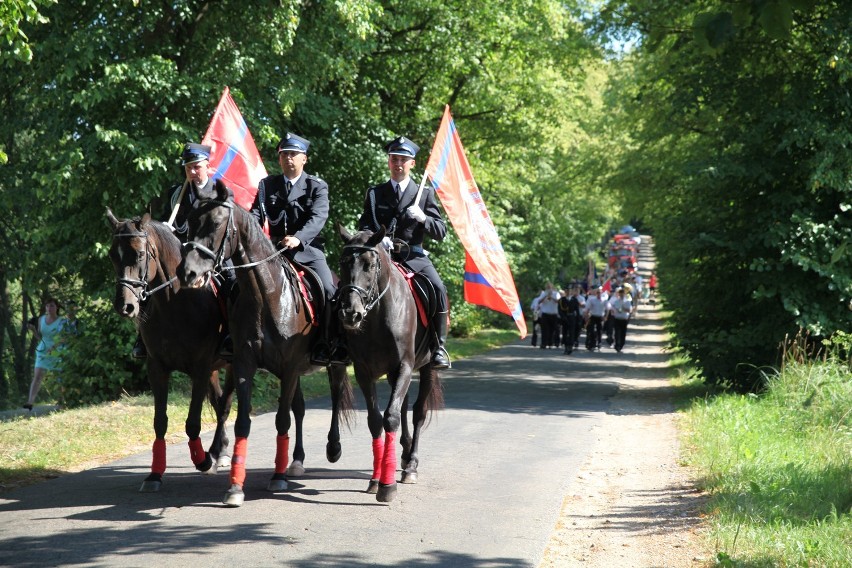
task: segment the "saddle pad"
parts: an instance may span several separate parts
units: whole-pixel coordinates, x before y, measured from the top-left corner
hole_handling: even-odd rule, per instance
[[[416,275],[415,273],[407,269],[399,263],[392,262],[404,277],[415,300],[420,320],[423,326],[429,328],[429,320],[423,300],[414,287],[413,279]]]

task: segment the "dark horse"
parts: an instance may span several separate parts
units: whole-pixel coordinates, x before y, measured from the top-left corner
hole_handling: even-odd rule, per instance
[[[230,312],[230,330],[234,345],[233,367],[235,376],[238,410],[234,428],[236,438],[231,469],[231,486],[224,499],[225,505],[240,506],[244,500],[245,465],[250,427],[251,394],[253,378],[258,368],[266,368],[280,379],[279,407],[276,415],[277,445],[274,474],[268,486],[269,491],[286,491],[287,450],[289,443],[290,411],[301,375],[319,369],[310,364],[310,353],[321,332],[299,291],[298,274],[289,264],[282,264],[279,253],[251,215],[228,199],[227,189],[219,179],[216,199],[200,202],[188,217],[190,242],[185,245],[184,258],[178,270],[182,282],[191,287],[203,286],[213,272],[224,270],[223,261],[230,258],[234,263],[240,292]],[[352,414],[352,392],[345,366],[330,366],[328,370],[333,412],[326,453],[330,462],[336,462],[341,454],[339,431],[340,415],[347,422]],[[323,297],[318,283],[312,290],[313,297]]]
[[[113,236],[109,256],[114,266],[117,280],[114,307],[121,316],[137,320],[139,330],[148,349],[147,372],[155,404],[154,424],[155,436],[151,473],[143,482],[140,491],[159,491],[166,466],[165,436],[168,424],[167,407],[169,376],[174,369],[190,375],[192,383],[191,401],[185,429],[189,439],[190,456],[197,470],[215,474],[218,466],[227,466],[230,462],[225,424],[230,410],[233,387],[228,376],[224,393],[219,383],[218,369],[226,364],[216,355],[223,318],[213,292],[209,289],[178,291],[174,275],[181,258],[181,243],[164,224],[152,220],[148,214],[132,220],[118,220],[108,208],[107,216],[113,228]],[[208,452],[204,452],[200,438],[202,406],[206,395],[217,413],[217,428]]]
[[[368,424],[373,440],[373,472],[367,492],[377,494],[377,501],[392,502],[396,492],[396,459],[395,440],[398,429],[402,425],[402,483],[416,483],[418,462],[418,444],[421,430],[429,413],[443,406],[443,393],[438,373],[431,364],[429,329],[419,319],[417,306],[406,277],[381,244],[386,233],[383,227],[379,232],[361,231],[353,236],[339,224],[338,231],[345,244],[340,257],[340,295],[339,314],[344,326],[357,381],[364,395],[368,412]],[[408,393],[412,372],[419,369],[418,398],[413,407],[413,432],[408,427]],[[376,391],[376,381],[386,374],[392,394],[383,415],[380,409]]]

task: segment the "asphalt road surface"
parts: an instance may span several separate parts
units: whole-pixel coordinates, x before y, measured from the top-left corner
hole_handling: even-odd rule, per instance
[[[168,446],[168,466],[162,491],[153,495],[137,493],[150,465],[149,452],[0,495],[0,566],[72,566],[137,567],[205,565],[243,568],[248,566],[445,567],[537,567],[558,516],[566,488],[594,444],[596,427],[618,388],[613,377],[644,356],[640,350],[630,353],[630,336],[624,354],[605,349],[599,353],[577,352],[569,358],[556,349],[543,350],[529,346],[529,338],[477,357],[454,363],[454,370],[443,372],[446,406],[423,432],[418,484],[400,486],[394,502],[384,505],[365,493],[372,466],[371,443],[360,391],[357,425],[343,433],[343,456],[338,463],[328,464],[324,452],[330,413],[326,399],[310,402],[305,424],[306,476],[292,480],[289,492],[276,494],[265,491],[274,461],[274,413],[255,417],[249,441],[245,505],[229,509],[220,504],[228,485],[227,472],[207,477],[194,471],[186,444]],[[181,417],[172,417],[172,428],[182,428]]]

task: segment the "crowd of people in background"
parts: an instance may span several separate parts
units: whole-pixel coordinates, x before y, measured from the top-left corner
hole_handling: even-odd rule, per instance
[[[75,335],[79,333],[79,323],[77,319],[77,303],[73,301],[67,301],[67,316],[59,315],[62,307],[59,301],[54,298],[47,298],[44,303],[42,315],[32,318],[27,324],[27,328],[33,332],[36,340],[34,372],[29,391],[27,401],[22,408],[31,411],[47,373],[51,372],[57,375],[56,379],[61,388],[62,355],[69,335]]]
[[[533,316],[532,345],[542,349],[563,347],[563,354],[570,354],[580,347],[581,336],[585,333],[585,340],[583,344],[588,351],[599,351],[604,343],[620,354],[626,343],[628,323],[635,315],[640,303],[651,301],[656,291],[657,275],[652,273],[648,287],[639,274],[625,269],[608,269],[603,277],[574,281],[560,291],[551,282],[547,282],[545,288],[532,301],[530,306]]]

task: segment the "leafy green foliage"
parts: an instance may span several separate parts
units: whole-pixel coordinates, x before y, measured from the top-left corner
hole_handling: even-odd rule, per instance
[[[626,193],[631,210],[637,211],[656,236],[661,281],[680,344],[701,365],[710,381],[727,381],[744,390],[760,385],[760,367],[777,363],[778,346],[801,327],[817,337],[852,327],[852,259],[839,252],[852,237],[852,220],[844,212],[850,201],[848,140],[850,44],[845,38],[852,7],[843,2],[812,3],[775,0],[767,2],[715,2],[653,3],[633,1],[607,3],[607,23],[618,30],[637,30],[650,40],[619,62],[623,69],[613,84],[612,103],[632,141],[609,180],[610,187]]]
[[[0,18],[4,25],[18,26],[33,57],[2,59],[0,82],[8,87],[0,101],[0,145],[10,161],[0,172],[0,197],[14,222],[0,222],[0,265],[6,282],[20,284],[21,296],[61,295],[70,285],[81,298],[99,306],[109,297],[113,278],[106,255],[110,237],[102,215],[107,205],[120,217],[134,217],[147,209],[162,218],[166,189],[183,177],[177,156],[183,143],[201,139],[223,87],[228,85],[271,172],[278,171],[273,148],[285,131],[298,132],[313,141],[306,171],[323,177],[331,187],[331,214],[325,233],[332,267],[340,244],[332,228],[337,220],[352,228],[362,208],[365,189],[388,178],[383,142],[404,133],[423,147],[416,174],[421,174],[445,104],[450,104],[474,172],[503,243],[522,296],[565,269],[580,270],[585,261],[585,243],[596,239],[619,213],[613,196],[587,198],[601,186],[587,165],[607,155],[594,132],[603,105],[598,95],[605,73],[592,64],[598,53],[579,23],[583,5],[542,0],[482,4],[471,0],[299,2],[246,3],[233,0],[204,4],[186,0],[157,4],[120,1],[46,2],[9,4],[39,12]],[[68,370],[82,382],[73,389],[80,402],[113,396],[121,388],[135,387],[145,375],[125,358],[134,331],[99,307],[91,315],[86,339]],[[426,244],[448,285],[453,306],[462,306],[463,253],[453,233],[444,242]],[[29,364],[21,337],[10,338],[12,353],[0,348],[11,397],[26,384]],[[9,331],[29,316],[38,303],[23,296],[0,305],[0,326]],[[458,332],[469,333],[483,321],[474,309],[457,309]]]

